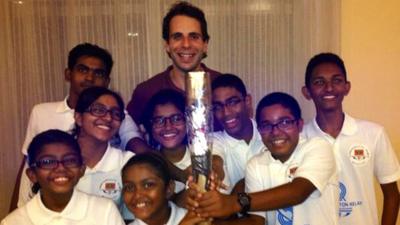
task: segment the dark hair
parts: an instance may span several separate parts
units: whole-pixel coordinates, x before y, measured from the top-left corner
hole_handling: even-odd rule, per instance
[[[194,18],[195,19],[200,23],[202,35],[203,37],[203,41],[208,41],[210,37],[207,31],[207,24],[204,13],[201,9],[195,6],[190,3],[184,1],[180,1],[172,5],[172,6],[169,11],[163,19],[162,32],[163,39],[168,42],[169,38],[169,30],[170,22],[172,18],[178,15],[182,15]]]
[[[29,166],[32,167],[32,164],[36,162],[37,157],[44,146],[51,144],[62,144],[67,146],[75,152],[79,158],[81,163],[83,162],[80,146],[72,135],[60,130],[55,129],[51,129],[38,134],[32,139],[27,150],[28,155],[27,160]],[[33,193],[37,193],[40,188],[39,183],[35,183],[32,187]]]
[[[167,187],[169,183],[171,180],[171,176],[169,172],[168,165],[164,158],[163,158],[155,153],[149,152],[144,152],[146,153],[137,154],[128,160],[126,164],[123,167],[121,171],[121,176],[124,177],[124,175],[128,169],[129,167],[140,164],[147,164],[151,166],[156,172],[156,175],[162,179]]]
[[[73,70],[74,66],[76,65],[77,61],[80,57],[85,56],[95,57],[99,59],[104,63],[106,72],[108,78],[113,66],[113,60],[111,55],[107,50],[100,47],[96,45],[88,43],[81,43],[83,44],[79,44],[72,49],[69,53],[68,58],[68,69]]]
[[[231,74],[224,74],[217,76],[213,81],[211,87],[212,85],[212,91],[213,91],[218,88],[223,87],[230,87],[234,88],[242,94],[242,97],[246,97],[247,95],[246,87],[245,86],[243,82],[237,75]]]
[[[276,104],[280,104],[281,105],[285,108],[289,109],[291,113],[294,117],[297,120],[302,118],[301,114],[301,110],[299,105],[295,98],[288,94],[280,92],[276,92],[269,94],[262,98],[258,104],[257,106],[256,113],[256,120],[258,124],[260,122],[261,112],[265,107],[271,106]]]
[[[312,74],[314,69],[319,65],[325,63],[332,63],[339,67],[342,71],[346,81],[347,81],[347,74],[343,60],[337,55],[333,53],[321,53],[316,55],[311,58],[307,65],[305,75],[305,84],[308,89],[310,87],[311,77]]]
[[[80,94],[75,108],[75,112],[82,113],[86,112],[87,109],[99,98],[104,95],[109,95],[115,98],[117,102],[118,106],[122,113],[123,111],[124,113],[124,103],[122,97],[117,93],[104,87],[91,87],[86,89]],[[75,124],[75,129],[74,133],[75,135],[79,134],[79,126]],[[122,118],[123,120],[125,115],[123,112],[122,114]]]
[[[145,109],[145,113],[143,114],[144,118],[143,119],[146,130],[148,131],[150,140],[149,141],[151,146],[157,148],[158,143],[156,143],[156,142],[152,136],[152,125],[151,121],[156,107],[160,105],[171,104],[175,106],[181,113],[185,114],[185,96],[181,93],[175,90],[171,89],[163,89],[158,92],[154,95],[151,98],[147,104]],[[187,138],[185,138],[184,143],[185,145],[187,142]]]

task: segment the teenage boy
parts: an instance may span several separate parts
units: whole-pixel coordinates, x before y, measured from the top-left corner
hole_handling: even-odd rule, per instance
[[[221,74],[212,83],[212,99],[214,115],[214,119],[223,127],[223,131],[213,133],[213,154],[219,156],[222,160],[227,182],[229,185],[228,192],[233,188],[234,192],[244,192],[244,184],[243,179],[245,175],[245,171],[246,165],[249,159],[263,150],[264,146],[259,133],[255,121],[249,116],[252,109],[252,102],[251,95],[247,93],[246,87],[243,82],[238,76],[231,74]]]
[[[208,68],[201,62],[207,55],[209,36],[207,29],[207,23],[203,11],[189,3],[184,1],[174,4],[164,18],[162,28],[162,36],[165,49],[173,64],[164,71],[141,83],[134,90],[130,101],[127,106],[127,110],[138,125],[143,124],[144,120],[143,112],[146,105],[149,100],[154,94],[163,89],[173,89],[184,94],[185,90],[185,76],[191,71],[204,71],[209,73],[213,80],[219,73]]]
[[[263,141],[268,150],[261,153],[252,158],[247,165],[245,181],[247,193],[240,193],[236,195],[223,195],[214,190],[199,195],[194,205],[198,214],[205,217],[220,217],[240,212],[244,214],[249,211],[253,211],[250,215],[237,219],[221,221],[216,220],[216,224],[254,224],[258,225],[265,224],[266,220],[270,224],[328,224],[338,224],[338,192],[335,161],[330,145],[320,137],[307,140],[300,138],[303,122],[300,108],[296,100],[288,94],[276,92],[265,96],[258,105],[256,111],[256,121]]]
[[[65,131],[71,131],[74,127],[75,122],[74,117],[74,110],[80,93],[84,90],[93,86],[108,87],[110,80],[110,75],[113,64],[112,56],[108,51],[96,45],[86,43],[76,45],[69,53],[68,60],[68,66],[65,70],[64,76],[66,81],[70,83],[69,92],[68,96],[62,101],[43,103],[34,106],[30,115],[25,139],[22,150],[25,163],[25,156],[27,153],[27,147],[31,141],[37,134],[50,129],[59,129]],[[115,141],[121,149],[140,150],[147,149],[147,146],[141,138],[140,132],[131,117],[128,114],[123,121],[119,133],[119,140]],[[30,199],[23,186],[30,185],[29,180],[25,177],[25,179],[21,179],[20,195],[18,199],[18,206],[22,205]],[[22,174],[22,178],[26,175]]]
[[[384,196],[382,217],[381,224],[395,224],[399,209],[400,196],[396,182],[400,177],[400,167],[392,146],[382,126],[366,121],[356,119],[343,112],[342,101],[350,90],[350,83],[347,79],[345,65],[340,57],[331,53],[322,53],[312,57],[307,66],[305,76],[305,85],[302,89],[303,94],[308,100],[312,100],[316,108],[316,118],[305,126],[304,133],[307,137],[322,137],[332,144],[339,171],[340,196],[339,221],[341,225],[363,224],[368,225],[379,224],[374,187],[374,176],[378,179]]]

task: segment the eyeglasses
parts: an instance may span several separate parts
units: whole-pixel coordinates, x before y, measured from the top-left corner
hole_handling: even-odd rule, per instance
[[[85,65],[81,64],[77,64],[74,68],[80,73],[87,75],[88,74],[92,71],[92,72],[96,77],[103,78],[107,77],[107,73],[105,69],[97,68],[91,68]]]
[[[124,112],[117,108],[113,108],[109,109],[104,105],[99,103],[95,103],[91,105],[85,112],[89,112],[92,115],[98,117],[103,117],[108,113],[110,113],[112,119],[119,121],[121,121],[123,120],[125,116]]]
[[[275,124],[267,123],[263,123],[258,126],[258,129],[261,134],[264,134],[271,133],[276,126],[279,130],[284,131],[292,128],[296,125],[297,121],[296,119],[284,119]]]
[[[218,112],[222,111],[224,107],[231,109],[237,106],[240,102],[244,100],[243,98],[234,97],[227,100],[223,103],[213,103],[213,110],[214,112]]]
[[[57,168],[60,165],[58,164],[62,164],[64,168],[77,168],[81,166],[82,164],[82,160],[77,156],[69,156],[62,159],[63,160],[59,160],[52,158],[44,158],[39,160],[35,162],[30,165],[32,167],[36,167],[41,169],[50,170]]]
[[[184,115],[180,114],[175,114],[168,117],[155,117],[149,121],[151,122],[151,123],[154,128],[160,128],[165,126],[167,119],[169,122],[169,123],[175,126],[179,126],[185,124],[185,119]]]

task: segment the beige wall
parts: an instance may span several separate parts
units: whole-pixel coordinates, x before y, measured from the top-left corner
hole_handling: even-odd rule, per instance
[[[400,1],[396,0],[387,0],[383,1],[377,0],[344,0],[342,3],[342,29],[341,42],[342,56],[347,66],[349,79],[352,83],[352,89],[345,102],[345,110],[358,117],[378,122],[385,127],[397,152],[398,159],[400,155],[400,122],[399,120],[400,102],[400,16],[399,12],[400,6]],[[378,196],[380,205],[382,197],[379,190]],[[399,218],[397,224],[400,224]]]

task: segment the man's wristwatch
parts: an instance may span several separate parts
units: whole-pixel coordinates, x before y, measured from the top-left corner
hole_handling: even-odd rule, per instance
[[[249,211],[251,203],[251,197],[247,194],[243,192],[239,193],[238,194],[238,202],[241,207],[241,211],[240,212],[241,214],[245,214]]]

